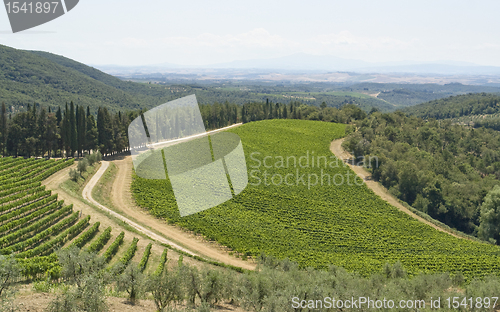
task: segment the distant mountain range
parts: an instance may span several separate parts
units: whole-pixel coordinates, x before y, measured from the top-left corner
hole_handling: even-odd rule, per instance
[[[182,65],[170,63],[142,66],[136,66],[96,65],[96,67],[105,71],[140,72],[148,73],[155,72],[161,72],[170,69],[192,69],[196,68],[203,69],[251,69],[268,70],[289,72],[298,71],[323,72],[336,71],[350,71],[362,73],[398,73],[421,74],[456,75],[500,75],[500,67],[490,66],[481,66],[473,63],[465,62],[442,61],[430,62],[419,62],[411,61],[376,63],[371,63],[359,60],[347,59],[331,56],[321,56],[300,53],[282,57],[263,59],[237,60],[225,63],[219,63],[208,65]]]

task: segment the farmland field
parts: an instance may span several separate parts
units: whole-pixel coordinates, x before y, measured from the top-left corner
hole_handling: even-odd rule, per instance
[[[245,190],[228,202],[202,212],[181,219],[169,180],[146,180],[134,175],[132,189],[138,204],[149,209],[152,214],[204,235],[243,254],[256,256],[262,253],[296,261],[303,267],[325,268],[333,264],[365,275],[380,271],[386,262],[393,263],[400,260],[411,276],[422,272],[461,272],[468,278],[499,272],[500,266],[500,247],[487,244],[455,238],[419,222],[383,201],[358,180],[354,183],[354,173],[347,168],[330,153],[329,146],[331,141],[344,135],[344,125],[322,122],[291,120],[271,120],[249,123],[229,131],[239,135],[243,143],[249,175],[249,183]],[[326,174],[336,178],[335,183],[327,183]],[[288,175],[288,184],[278,178]],[[299,161],[295,165],[290,161],[287,167],[286,159]],[[317,156],[325,156],[325,163],[322,157],[318,167]],[[318,183],[314,185],[314,176],[320,177]],[[324,183],[319,182],[323,173]],[[308,176],[311,180],[308,187]]]
[[[64,205],[63,200],[58,200],[58,196],[45,188],[41,183],[44,179],[58,171],[73,164],[75,160],[51,160],[4,157],[0,159],[0,255],[13,255],[20,264],[22,277],[26,279],[40,278],[48,275],[53,278],[58,279],[61,269],[56,252],[59,248],[74,246],[105,255],[107,261],[111,260],[120,247],[123,236],[119,239],[120,243],[104,249],[105,244],[111,239],[116,240],[110,233],[112,228],[103,229],[99,234],[100,221],[90,224],[90,216],[81,215],[79,211],[74,211],[73,205]],[[131,246],[124,256],[117,261],[128,263],[135,253],[137,246]],[[142,269],[146,268],[147,260],[145,257],[142,264]]]

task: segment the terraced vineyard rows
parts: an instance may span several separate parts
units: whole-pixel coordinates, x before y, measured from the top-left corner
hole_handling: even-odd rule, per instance
[[[8,255],[13,254],[21,265],[23,277],[27,279],[39,278],[47,276],[57,279],[61,271],[55,251],[61,247],[68,248],[74,246],[93,252],[100,252],[111,237],[111,226],[98,235],[100,222],[96,222],[90,226],[90,216],[81,217],[79,211],[73,211],[73,206],[57,200],[57,194],[52,194],[41,185],[41,181],[56,172],[74,163],[74,160],[57,160],[29,159],[5,157],[0,159],[0,255]],[[136,251],[138,239],[134,239],[133,244],[121,260],[125,264],[129,263]],[[106,253],[107,260],[110,261],[119,248],[124,237],[124,233],[118,236],[119,244],[112,245],[112,253]],[[140,264],[143,269],[147,266],[151,245],[150,245]]]
[[[355,174],[334,157],[329,150],[330,142],[344,135],[344,125],[321,122],[293,120],[271,120],[245,124],[229,131],[239,135],[243,143],[249,176],[249,183],[245,190],[230,201],[205,211],[184,218],[180,218],[170,182],[166,180],[147,180],[134,176],[132,187],[135,198],[140,205],[149,209],[152,214],[204,235],[245,255],[256,256],[263,252],[281,258],[290,258],[304,267],[326,268],[330,265],[338,265],[365,275],[380,271],[386,262],[393,263],[400,260],[411,276],[422,272],[462,272],[466,278],[500,272],[500,247],[456,238],[419,222],[383,201],[358,180],[358,186],[354,181]],[[309,174],[313,185],[317,178],[317,184],[308,187]],[[317,156],[326,156],[326,163],[321,157],[319,166]]]

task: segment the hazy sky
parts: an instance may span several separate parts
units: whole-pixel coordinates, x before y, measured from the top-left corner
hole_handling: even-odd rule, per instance
[[[139,65],[165,63],[189,65],[201,65],[238,60],[279,57],[301,52],[318,55],[329,55],[372,62],[403,61],[431,61],[442,60],[471,62],[479,64],[500,66],[500,1],[412,1],[339,1],[274,1],[270,0],[234,1],[109,0],[80,0],[79,4],[65,15],[53,21],[22,33],[12,34],[5,9],[0,9],[0,43],[14,48],[41,50],[63,55],[87,64],[97,64]]]

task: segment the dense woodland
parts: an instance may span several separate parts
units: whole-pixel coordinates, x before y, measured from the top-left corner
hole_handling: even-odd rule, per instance
[[[26,111],[15,114],[8,114],[4,103],[0,113],[0,154],[5,156],[66,157],[83,156],[84,151],[88,153],[93,150],[99,150],[104,156],[122,152],[128,150],[128,126],[142,111],[110,113],[106,107],[99,107],[95,118],[89,108],[69,103],[63,108],[59,107],[55,112],[37,105],[28,105]],[[274,103],[268,101],[260,103],[256,102],[246,104],[242,106],[227,102],[223,104],[219,103],[200,105],[200,111],[207,130],[221,128],[235,123],[277,118],[288,119],[301,119],[320,120],[343,123],[350,123],[351,121],[364,118],[366,114],[355,105],[346,105],[341,109],[326,107],[326,103],[320,107],[306,105],[299,102],[292,102],[288,104]]]
[[[477,235],[486,240],[492,239],[499,240],[498,220],[493,220],[492,224],[498,224],[489,233],[481,232],[481,228],[490,223],[483,223],[487,218],[481,211],[485,198],[495,185],[499,184],[500,174],[500,133],[491,129],[466,127],[461,125],[455,125],[450,121],[425,120],[415,117],[408,117],[400,112],[384,114],[376,112],[358,123],[358,131],[348,137],[343,146],[358,156],[375,157],[365,165],[371,166],[374,178],[382,183],[392,194],[416,208],[452,227],[467,233]]]

